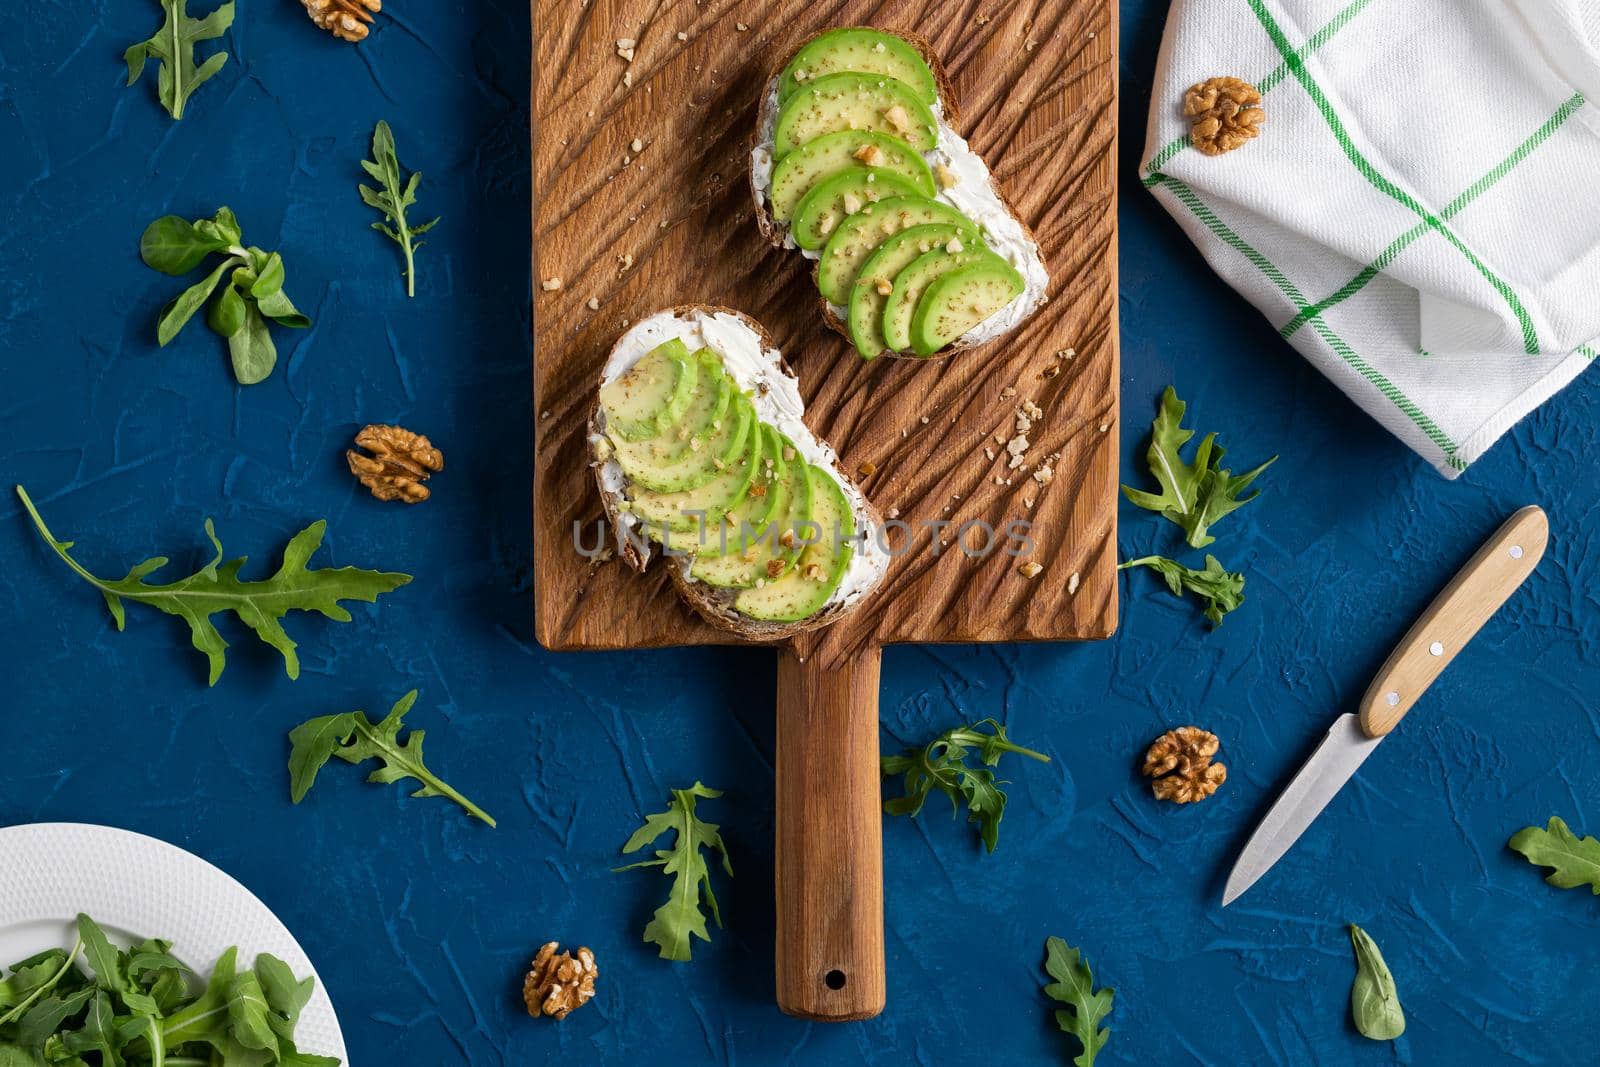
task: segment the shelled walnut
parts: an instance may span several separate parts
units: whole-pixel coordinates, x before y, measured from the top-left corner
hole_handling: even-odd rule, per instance
[[[1152,784],[1153,793],[1157,798],[1182,803],[1198,802],[1214,794],[1226,778],[1226,765],[1211,762],[1221,746],[1216,735],[1194,726],[1184,726],[1169,731],[1155,740],[1145,755],[1143,773],[1156,779]]]
[[[409,503],[417,503],[429,498],[430,492],[423,482],[444,468],[443,454],[426,437],[396,426],[374,424],[366,427],[356,435],[355,444],[372,455],[351,449],[345,453],[349,469],[378,500],[387,501],[399,499]]]
[[[560,943],[551,941],[540,948],[524,981],[523,993],[528,1012],[533,1016],[548,1015],[560,1021],[594,996],[598,971],[591,949],[579,947],[575,957],[572,952],[555,953]]]
[[[1184,96],[1183,114],[1192,120],[1191,139],[1195,148],[1205,155],[1220,155],[1238,148],[1259,134],[1264,117],[1261,93],[1252,85],[1237,77],[1212,77],[1191,87]]]
[[[302,0],[303,5],[314,24],[341,39],[352,42],[358,42],[367,38],[373,14],[381,11],[381,0]]]

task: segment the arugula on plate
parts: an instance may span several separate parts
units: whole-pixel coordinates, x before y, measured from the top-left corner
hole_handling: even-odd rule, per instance
[[[1055,1011],[1055,1019],[1060,1030],[1077,1037],[1083,1049],[1073,1060],[1077,1067],[1092,1067],[1096,1057],[1108,1041],[1110,1030],[1100,1028],[1100,1022],[1112,1011],[1114,994],[1113,988],[1094,989],[1092,972],[1076,948],[1070,947],[1061,937],[1047,937],[1045,970],[1055,981],[1043,987],[1047,996],[1066,1006]]]
[[[1352,1017],[1359,1033],[1372,1040],[1392,1040],[1404,1033],[1405,1021],[1394,980],[1376,944],[1368,934],[1357,925],[1351,924],[1349,928],[1358,968],[1351,992]]]
[[[886,800],[884,810],[891,815],[917,816],[933,790],[949,796],[955,815],[959,815],[962,801],[967,803],[969,823],[979,823],[981,839],[991,855],[997,847],[999,825],[1008,799],[992,769],[1007,752],[1049,763],[1049,756],[1010,742],[1003,724],[989,718],[944,732],[921,749],[907,749],[903,754],[881,757],[881,771],[884,776],[904,775],[904,795]],[[984,766],[977,768],[966,766],[967,754],[975,752]]]
[[[148,266],[172,277],[189,273],[215,254],[224,258],[203,278],[164,306],[157,323],[158,344],[164,348],[210,299],[206,317],[207,326],[227,340],[233,371],[240,385],[256,384],[268,377],[276,365],[277,352],[268,327],[269,322],[296,329],[309,327],[312,321],[297,309],[284,291],[285,269],[281,255],[242,243],[242,229],[232,211],[224,206],[211,218],[191,222],[173,214],[158,218],[145,229],[140,242],[140,256]]]
[[[100,579],[76,561],[69,552],[75,543],[55,539],[25,490],[19,485],[15,489],[42,538],[73,571],[100,591],[119,631],[125,627],[125,601],[146,604],[188,622],[194,647],[208,656],[210,684],[215,685],[224,668],[227,644],[212,621],[213,614],[230,612],[284,657],[286,673],[293,680],[300,676],[296,646],[279,621],[290,611],[314,611],[338,622],[348,622],[351,617],[340,601],[376,602],[378,596],[410,582],[410,575],[345,567],[334,569],[309,569],[306,564],[322,543],[327,522],[319,520],[298,533],[287,545],[280,568],[267,579],[249,581],[238,578],[247,556],[223,562],[223,549],[209,517],[205,523],[206,534],[216,553],[196,574],[165,585],[148,584],[144,579],[168,563],[167,557],[153,557],[134,566],[119,580]]]
[[[719,798],[723,793],[696,781],[689,789],[674,789],[666,811],[647,815],[644,823],[628,840],[622,849],[625,854],[637,851],[669,832],[676,836],[669,848],[656,850],[654,858],[614,869],[620,871],[656,866],[673,877],[673,887],[668,898],[644,929],[643,940],[658,945],[661,958],[677,961],[690,961],[693,937],[711,941],[701,905],[702,896],[719,928],[723,925],[702,849],[707,848],[720,852],[724,872],[732,878],[731,864],[718,825],[701,820],[697,812],[697,800]]]
[[[405,210],[415,204],[417,187],[422,176],[420,172],[413,172],[408,179],[403,180],[401,167],[397,157],[392,132],[386,121],[380,120],[375,127],[371,144],[372,160],[362,160],[361,166],[368,175],[382,184],[382,190],[358,183],[359,193],[364,203],[385,213],[385,221],[372,223],[372,228],[386,235],[400,246],[405,262],[404,274],[408,297],[415,297],[415,253],[424,243],[413,239],[431,230],[441,219],[437,217],[419,225],[409,225]]]
[[[1579,838],[1561,818],[1552,816],[1544,829],[1534,826],[1527,827],[1516,833],[1508,843],[1508,847],[1521,854],[1533,865],[1553,869],[1545,880],[1551,885],[1565,889],[1589,886],[1595,895],[1600,895],[1600,841],[1591,836]]]
[[[1220,624],[1224,616],[1242,605],[1245,580],[1243,573],[1226,571],[1214,556],[1206,554],[1204,570],[1196,570],[1168,557],[1148,556],[1119,564],[1119,570],[1143,566],[1155,571],[1165,580],[1173,595],[1181,598],[1185,591],[1192,592],[1204,602],[1204,614],[1214,627]]]
[[[42,1067],[45,1063],[72,1067],[173,1067],[177,1065],[228,1064],[288,1067],[339,1067],[339,1059],[299,1052],[294,1031],[314,991],[314,979],[297,980],[288,964],[267,953],[258,954],[251,969],[239,969],[236,948],[225,950],[202,987],[188,968],[172,954],[172,943],[152,938],[122,949],[113,944],[93,918],[80,913],[73,950],[52,949],[12,965],[9,976],[0,981],[0,1067]]]
[[[421,783],[413,797],[443,796],[457,803],[469,814],[495,827],[495,820],[426,767],[423,755],[424,730],[413,730],[403,741],[400,737],[403,720],[419,694],[414,688],[399,699],[382,721],[374,726],[363,710],[313,718],[290,731],[291,753],[289,761],[291,800],[298,805],[314,783],[318,772],[333,756],[353,765],[375,758],[383,765],[368,775],[368,782],[387,784],[409,778]]]
[[[226,52],[215,52],[197,67],[194,54],[196,43],[221,37],[233,22],[235,11],[234,0],[229,0],[201,19],[191,18],[187,12],[187,0],[159,0],[166,16],[162,25],[151,38],[128,47],[123,56],[128,68],[128,86],[138,81],[148,59],[159,61],[158,92],[161,103],[175,120],[181,120],[187,100],[196,88],[219,71],[229,58]]]
[[[1147,454],[1148,465],[1162,492],[1150,493],[1125,485],[1121,488],[1126,498],[1139,507],[1160,513],[1184,529],[1190,547],[1203,548],[1216,540],[1208,531],[1220,519],[1253,500],[1260,491],[1241,498],[1240,494],[1279,457],[1275,456],[1251,470],[1237,476],[1220,466],[1225,450],[1216,443],[1216,433],[1208,433],[1197,446],[1192,460],[1185,460],[1180,452],[1196,432],[1181,425],[1187,407],[1169,385],[1162,395]]]

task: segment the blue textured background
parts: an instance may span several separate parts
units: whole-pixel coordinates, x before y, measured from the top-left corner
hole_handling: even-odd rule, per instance
[[[1173,382],[1242,462],[1281,452],[1260,501],[1227,521],[1221,555],[1249,573],[1248,602],[1214,635],[1145,573],[1124,579],[1123,630],[1099,646],[890,649],[883,674],[884,745],[895,748],[970,717],[996,715],[1055,762],[1010,766],[1012,804],[994,857],[939,809],[885,824],[890,1006],[879,1020],[832,1028],[783,1018],[771,1004],[772,653],[758,649],[552,656],[530,637],[527,11],[521,0],[392,4],[369,43],[353,49],[313,30],[292,0],[244,5],[226,43],[234,58],[174,125],[146,83],[124,90],[120,51],[155,28],[152,2],[8,4],[0,15],[0,419],[5,480],[26,483],[57,531],[101,574],[163,552],[184,572],[202,558],[201,521],[214,515],[226,547],[264,567],[306,521],[331,520],[323,562],[407,570],[417,579],[347,625],[291,616],[305,668],[298,683],[237,625],[223,680],[211,690],[181,624],[135,605],[118,635],[97,596],[46,553],[9,495],[0,506],[0,660],[11,683],[0,721],[0,823],[86,819],[166,837],[219,864],[249,885],[297,932],[331,988],[357,1065],[576,1063],[1063,1063],[1072,1051],[1038,990],[1045,935],[1080,944],[1117,997],[1106,1064],[1593,1063],[1600,1040],[1600,900],[1550,887],[1503,843],[1553,813],[1600,834],[1595,422],[1600,380],[1590,375],[1526,423],[1458,483],[1444,483],[1318,378],[1209,272],[1152,200],[1125,177],[1122,228],[1125,469],[1131,473],[1160,387]],[[1547,560],[1276,871],[1228,912],[1217,907],[1222,877],[1249,828],[1337,711],[1348,709],[1411,618],[1508,511],[1534,500],[1550,511],[1554,540]],[[250,390],[232,384],[222,344],[197,323],[166,351],[153,345],[153,319],[178,286],[138,262],[138,233],[157,214],[209,215],[222,202],[237,210],[249,241],[285,252],[289,292],[317,321],[309,333],[279,332],[279,371]],[[697,777],[729,791],[705,813],[723,823],[738,877],[718,882],[728,926],[687,965],[663,963],[637,937],[666,884],[655,872],[610,873],[639,816]],[[498,832],[333,767],[300,809],[287,802],[285,730],[305,716],[359,707],[378,712],[413,685],[435,767],[501,818]],[[353,188],[371,127],[382,116],[395,126],[403,163],[424,171],[421,211],[445,216],[421,257],[417,299],[404,299],[394,247],[375,234]],[[432,502],[414,509],[376,504],[343,471],[342,448],[366,421],[397,421],[430,434],[449,457]],[[1192,720],[1220,733],[1231,778],[1218,797],[1196,808],[1156,805],[1132,765],[1154,734]],[[527,957],[546,938],[593,945],[604,973],[598,1000],[561,1025],[524,1016],[517,992]],[[1396,974],[1411,1026],[1395,1046],[1364,1042],[1348,1023],[1350,920],[1374,934]],[[1164,4],[1124,2],[1124,176],[1134,173]],[[1163,522],[1124,509],[1123,553],[1173,546]]]

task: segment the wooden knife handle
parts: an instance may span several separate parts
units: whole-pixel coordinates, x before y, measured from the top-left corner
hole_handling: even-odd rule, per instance
[[[878,699],[881,649],[871,646],[845,661],[824,666],[813,657],[802,660],[791,646],[781,650],[777,678],[775,887],[777,908],[776,961],[777,998],[780,1008],[791,1015],[822,1021],[862,1020],[882,1012],[886,997],[884,942]]]
[[[1448,664],[1531,573],[1545,551],[1549,534],[1548,519],[1540,507],[1530,505],[1514,513],[1461,569],[1405,635],[1376,676],[1361,703],[1360,720],[1364,733],[1373,738],[1384,736],[1394,728]]]

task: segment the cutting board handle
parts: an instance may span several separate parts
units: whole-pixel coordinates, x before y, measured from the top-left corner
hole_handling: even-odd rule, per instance
[[[867,1019],[882,1012],[886,997],[884,942],[878,699],[882,649],[871,646],[843,662],[824,665],[785,646],[780,653],[777,680],[775,881],[777,910],[776,977],[778,1006],[786,1013],[820,1022]]]

